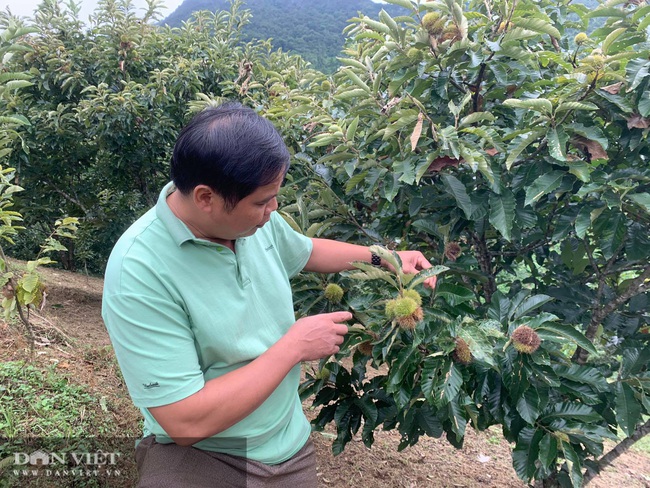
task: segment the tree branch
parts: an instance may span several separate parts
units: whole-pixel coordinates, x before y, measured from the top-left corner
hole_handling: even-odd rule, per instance
[[[634,443],[650,433],[650,419],[634,431],[633,435],[625,439],[619,443],[611,450],[597,461],[597,465],[595,470],[588,470],[583,479],[583,482],[585,486],[590,482],[604,469],[609,466],[621,455],[631,447]]]

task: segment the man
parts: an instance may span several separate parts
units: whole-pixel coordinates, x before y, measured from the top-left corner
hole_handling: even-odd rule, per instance
[[[302,270],[329,273],[352,268],[351,261],[372,261],[367,247],[322,239],[310,239],[292,230],[277,213],[277,195],[289,166],[290,155],[283,141],[270,122],[240,104],[228,104],[202,111],[182,130],[175,145],[171,165],[172,182],[162,190],[157,204],[127,230],[115,246],[108,263],[104,283],[103,316],[131,397],[144,416],[144,437],[136,451],[141,487],[265,486],[290,487],[316,487],[314,448],[309,440],[310,426],[303,413],[298,394],[301,361],[322,359],[338,352],[352,315],[344,311],[312,316],[295,321],[289,279]],[[418,251],[400,252],[407,273],[432,266]]]

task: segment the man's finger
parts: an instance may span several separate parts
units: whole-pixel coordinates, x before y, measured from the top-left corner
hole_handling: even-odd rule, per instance
[[[336,312],[333,312],[325,314],[322,314],[326,316],[334,322],[344,322],[352,319],[353,317],[352,313],[345,311],[340,311]]]

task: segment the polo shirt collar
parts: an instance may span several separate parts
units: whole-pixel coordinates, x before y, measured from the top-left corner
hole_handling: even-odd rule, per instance
[[[167,197],[176,189],[172,181],[164,186],[160,194],[155,209],[156,215],[164,225],[175,243],[180,247],[184,242],[197,240],[189,228],[178,218],[172,212],[167,203]]]

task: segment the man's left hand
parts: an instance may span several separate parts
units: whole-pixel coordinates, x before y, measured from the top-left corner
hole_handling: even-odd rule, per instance
[[[414,274],[422,270],[427,269],[432,267],[431,263],[427,260],[421,252],[417,251],[396,251],[402,262],[402,272]],[[424,286],[432,289],[436,287],[437,277],[433,276],[424,281]]]

